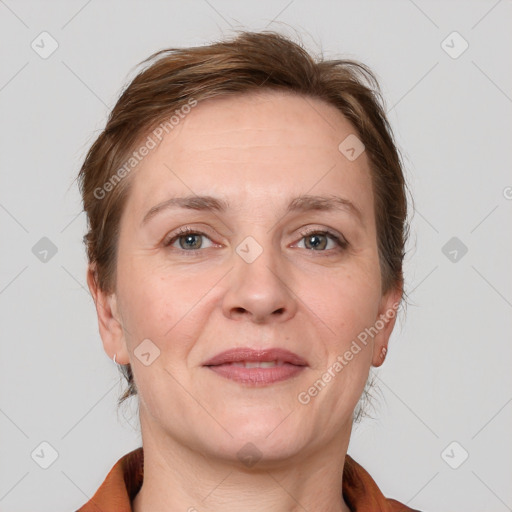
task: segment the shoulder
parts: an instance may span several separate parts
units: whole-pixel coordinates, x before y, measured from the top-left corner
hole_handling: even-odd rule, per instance
[[[108,473],[104,481],[91,499],[80,508],[77,512],[113,512],[131,512],[131,502],[140,489],[143,479],[143,473],[144,461],[143,448],[140,447],[122,456],[114,465]]]
[[[386,498],[368,472],[347,453],[343,473],[343,497],[350,509],[355,512],[420,512],[394,499]]]

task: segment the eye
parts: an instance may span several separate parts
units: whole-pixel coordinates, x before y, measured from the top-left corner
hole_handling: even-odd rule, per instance
[[[313,229],[301,233],[302,238],[305,242],[303,248],[310,249],[317,251],[325,252],[325,250],[340,249],[344,249],[348,246],[348,242],[344,239],[336,234],[328,230],[321,230]],[[330,240],[331,242],[331,247],[328,247]]]
[[[187,227],[181,229],[176,233],[172,234],[171,237],[163,242],[164,247],[174,246],[177,242],[180,246],[175,248],[190,252],[204,248],[203,238],[210,240],[205,233]],[[207,247],[213,246],[211,245]]]
[[[334,250],[342,250],[348,247],[348,242],[342,237],[331,231],[327,230],[310,229],[300,233],[302,239],[297,245],[298,247],[316,251],[317,252],[328,252]],[[187,226],[172,234],[163,242],[163,247],[173,247],[176,249],[191,253],[214,246],[208,235],[201,231],[199,231]],[[210,245],[204,246],[204,240],[208,240]],[[304,240],[304,247],[299,247],[302,240]]]

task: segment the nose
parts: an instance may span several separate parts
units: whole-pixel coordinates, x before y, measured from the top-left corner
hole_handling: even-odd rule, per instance
[[[265,248],[261,254],[252,262],[247,262],[235,252],[234,256],[235,264],[233,269],[229,274],[229,287],[223,299],[223,309],[224,315],[231,319],[238,320],[246,319],[259,324],[278,322],[283,322],[291,318],[296,314],[297,306],[297,299],[290,286],[282,265],[278,264],[277,259],[271,248]]]

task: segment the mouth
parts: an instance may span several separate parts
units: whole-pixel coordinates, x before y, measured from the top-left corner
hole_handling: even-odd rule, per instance
[[[290,379],[303,371],[308,365],[306,361],[296,354],[284,349],[264,349],[258,350],[247,348],[239,348],[222,352],[206,362],[202,365],[211,370],[221,377],[251,386],[263,386]]]

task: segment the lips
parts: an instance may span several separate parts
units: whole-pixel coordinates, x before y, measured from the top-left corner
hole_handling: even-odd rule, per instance
[[[249,348],[238,348],[228,350],[218,354],[203,364],[205,366],[215,366],[233,363],[258,363],[275,362],[278,366],[286,363],[298,366],[307,366],[307,362],[302,358],[296,354],[287,350],[278,348],[257,350]]]
[[[301,372],[308,366],[306,361],[298,355],[283,349],[268,349],[256,350],[248,348],[238,348],[223,352],[206,361],[203,366],[211,370],[220,376],[250,386],[265,386],[277,382],[289,379]]]

